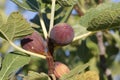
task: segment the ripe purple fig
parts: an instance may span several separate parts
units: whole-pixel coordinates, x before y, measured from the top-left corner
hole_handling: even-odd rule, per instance
[[[25,37],[21,40],[21,45],[23,49],[33,52],[44,55],[46,47],[46,44],[42,37],[39,33],[35,31],[35,32],[32,33],[32,34]]]
[[[55,62],[54,65],[55,63],[54,68],[54,75],[58,78],[59,78],[65,74],[69,73],[70,71],[70,69],[64,64],[60,62]]]
[[[50,38],[52,41],[54,43],[58,45],[66,45],[70,43],[70,41],[71,43],[74,37],[74,31],[72,27],[66,23],[58,23],[60,24],[56,24],[52,29],[50,33]]]

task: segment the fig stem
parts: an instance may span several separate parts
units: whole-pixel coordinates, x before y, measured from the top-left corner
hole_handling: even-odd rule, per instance
[[[53,27],[54,23],[54,19],[55,11],[55,4],[56,0],[52,0],[52,1],[51,14],[50,23],[49,30],[49,34],[50,36],[50,32]]]
[[[52,54],[48,52],[48,55],[46,57],[48,64],[48,73],[49,75],[53,74],[54,68],[54,60],[52,55],[50,55]]]
[[[78,40],[84,37],[86,37],[90,35],[96,33],[94,32],[89,32],[87,33],[76,37],[72,40],[74,41]]]
[[[42,15],[39,11],[39,17],[42,28],[45,40],[46,38],[47,40],[47,35],[48,35],[45,24],[42,17]]]
[[[54,45],[51,41],[51,39],[49,39],[48,42],[48,48],[49,50],[47,56],[46,54],[46,58],[48,63],[48,74],[50,75],[54,73],[54,60],[53,56],[54,50]]]
[[[44,56],[40,54],[34,53],[23,49],[14,44],[13,42],[9,41],[8,41],[14,48],[24,53],[26,53],[30,55],[31,55],[42,58],[42,59],[46,59],[46,56]]]

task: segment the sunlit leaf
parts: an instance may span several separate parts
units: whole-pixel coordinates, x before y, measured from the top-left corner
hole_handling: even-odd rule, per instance
[[[3,23],[3,21],[1,13],[0,14],[0,27]]]
[[[2,57],[0,55],[0,69],[1,67],[2,61]]]
[[[120,24],[120,18],[119,17],[120,13],[119,9],[120,11],[120,3],[105,3],[103,4],[102,4],[95,8],[91,9],[82,17],[81,16],[80,23],[80,24],[84,26],[85,27],[89,27],[87,29],[91,31],[97,30],[101,30],[105,29],[114,28],[118,27]]]
[[[23,80],[51,80],[48,75],[44,73],[40,73],[40,74],[36,72],[30,71],[28,72],[28,76],[25,76]]]
[[[30,26],[30,25],[23,17],[19,12],[13,12],[8,18],[7,23],[2,25],[0,28],[0,31],[1,35],[0,35],[2,38],[11,40],[25,36],[32,33],[33,31],[33,30]]]
[[[74,25],[73,24],[73,28],[75,33],[75,37],[77,37],[85,34],[89,32],[89,31],[86,30],[86,28],[78,24]]]
[[[78,0],[57,0],[57,1],[60,5],[64,7],[68,7],[73,5],[77,3]]]
[[[95,71],[86,71],[88,72],[78,74],[73,77],[70,79],[68,80],[99,80],[99,76],[97,72]]]
[[[6,55],[2,63],[2,67],[0,73],[0,80],[4,80],[8,79],[8,78],[12,72],[17,72],[15,71],[22,67],[26,64],[28,64],[30,60],[30,57],[28,55],[22,54],[20,53],[22,52],[14,52],[10,53],[6,54]]]
[[[100,15],[99,13],[98,17],[92,19],[91,22],[88,23],[89,26],[88,26],[87,30],[91,31],[100,30],[114,28],[118,28],[120,24],[120,15],[119,17],[120,13],[120,9],[115,9],[117,10],[109,10],[103,11]]]
[[[120,62],[114,62],[111,66],[110,68],[112,72],[113,75],[120,74],[120,69],[119,71],[120,63]]]
[[[85,75],[85,80],[89,80],[87,79],[92,80],[99,80],[99,76],[97,72],[95,71],[87,71],[86,73],[85,71],[84,77]]]

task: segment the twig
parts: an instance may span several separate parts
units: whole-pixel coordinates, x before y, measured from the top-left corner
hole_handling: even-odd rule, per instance
[[[103,3],[103,0],[98,0],[98,4],[99,4]]]
[[[77,3],[74,7],[74,8],[77,12],[79,16],[83,16],[84,14],[79,7]]]
[[[100,66],[104,72],[107,77],[108,80],[113,80],[112,77],[112,75],[110,69],[107,67],[106,62],[105,53],[106,55],[105,48],[103,41],[103,33],[99,31],[100,32],[97,32],[96,36],[98,41],[98,45],[100,53]]]
[[[53,27],[54,23],[54,19],[55,9],[55,4],[56,0],[52,0],[52,4],[51,13],[50,23],[49,30],[49,34],[50,36],[50,32]]]

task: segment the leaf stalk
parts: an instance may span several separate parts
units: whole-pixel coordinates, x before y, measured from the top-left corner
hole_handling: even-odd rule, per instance
[[[46,59],[46,56],[44,56],[40,54],[31,52],[23,49],[15,45],[13,42],[9,41],[8,41],[14,48],[24,53],[26,53],[30,55],[31,55],[42,58],[42,59]]]
[[[50,32],[53,27],[54,23],[54,19],[55,11],[55,4],[56,0],[52,0],[52,5],[51,14],[50,23],[49,30],[49,34],[50,36]]]
[[[39,17],[42,29],[43,30],[44,38],[47,39],[47,35],[48,35],[45,24],[42,17],[42,15],[39,11]]]
[[[88,36],[96,32],[88,32],[88,33],[78,36],[73,39],[73,41],[75,41]]]

